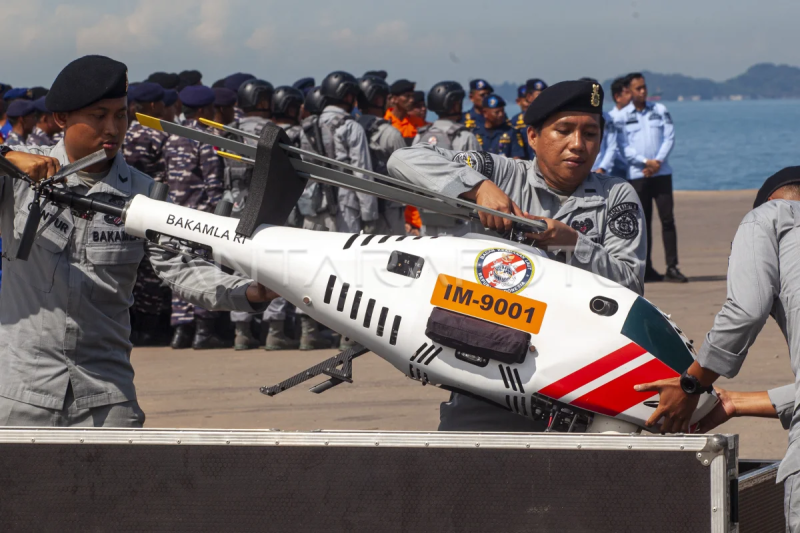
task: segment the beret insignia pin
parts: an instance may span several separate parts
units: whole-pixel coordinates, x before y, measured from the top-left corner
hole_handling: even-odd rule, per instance
[[[591,98],[591,105],[594,107],[599,107],[600,105],[600,96],[599,92],[600,86],[597,84],[593,84],[593,88]]]

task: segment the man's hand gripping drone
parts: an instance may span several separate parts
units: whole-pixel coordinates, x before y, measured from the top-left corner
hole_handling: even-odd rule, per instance
[[[542,232],[544,223],[491,210],[292,147],[283,129],[269,124],[253,146],[139,114],[143,125],[225,149],[218,153],[254,165],[248,201],[240,219],[201,212],[162,201],[164,194],[137,195],[121,211],[117,206],[83,204],[87,209],[122,217],[126,233],[156,242],[169,237],[203,249],[219,264],[236,270],[271,288],[319,322],[354,340],[360,345],[261,392],[271,396],[322,374],[330,379],[310,389],[317,394],[352,379],[352,360],[371,350],[412,379],[489,401],[524,417],[548,420],[551,431],[635,431],[643,427],[657,405],[656,392],[634,392],[633,385],[678,376],[693,362],[693,348],[679,328],[666,315],[637,294],[605,278],[549,259],[543,251],[522,244],[526,232]],[[283,227],[308,179],[408,204],[464,220],[475,220],[481,211],[513,221],[512,241],[485,235],[460,237],[416,237],[335,233]],[[696,422],[713,408],[718,399],[712,394],[704,394],[692,421]],[[53,184],[41,184],[41,194],[56,203],[75,205],[75,199],[58,197]],[[370,176],[374,181],[332,167]]]

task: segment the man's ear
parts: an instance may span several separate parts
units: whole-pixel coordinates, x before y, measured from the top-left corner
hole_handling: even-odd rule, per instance
[[[528,126],[527,129],[528,144],[535,153],[536,151],[539,136],[536,131],[532,126]]]
[[[54,120],[59,127],[63,129],[66,129],[67,119],[67,115],[69,114],[62,112],[56,112],[58,113],[53,113],[53,116]]]

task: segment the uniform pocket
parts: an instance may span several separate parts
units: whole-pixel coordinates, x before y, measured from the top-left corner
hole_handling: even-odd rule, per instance
[[[93,266],[93,278],[91,300],[101,302],[127,302],[131,296],[135,282],[139,264],[145,256],[143,241],[133,242],[120,243],[106,246],[87,246],[86,253],[87,259]]]
[[[38,231],[42,233],[35,238],[28,260],[24,262],[18,262],[13,270],[19,269],[21,274],[18,278],[39,290],[48,293],[53,289],[55,272],[72,231],[72,225],[61,219],[50,220],[50,225],[44,226],[45,222],[40,223]],[[15,214],[14,226],[15,248],[9,247],[9,256],[13,257],[19,244],[28,216],[28,211],[20,209]],[[7,246],[12,243],[10,239]]]

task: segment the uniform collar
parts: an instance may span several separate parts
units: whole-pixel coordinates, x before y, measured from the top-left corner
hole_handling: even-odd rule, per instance
[[[632,101],[626,107],[622,109],[623,112],[635,114],[643,114],[649,111],[651,111],[654,105],[652,102],[646,102],[644,109],[641,112],[637,111]]]
[[[122,150],[119,150],[116,155],[109,171],[105,178],[93,186],[87,194],[95,194],[106,193],[117,196],[129,197],[132,192],[130,167],[125,162],[122,154]],[[66,153],[63,139],[50,151],[50,156],[58,159],[62,166],[69,164],[69,159]],[[67,176],[66,182],[69,187],[86,186],[74,173]]]
[[[590,172],[589,176],[585,179],[571,195],[569,200],[562,205],[562,210],[567,206],[574,202],[574,207],[592,207],[606,203],[606,199],[602,194],[603,189],[598,177],[595,173]],[[538,166],[538,160],[534,157],[528,176],[528,183],[534,188],[543,190],[552,195],[555,195],[548,186]]]
[[[334,113],[348,115],[348,113],[343,109],[337,106],[329,105],[324,108],[323,113]]]

